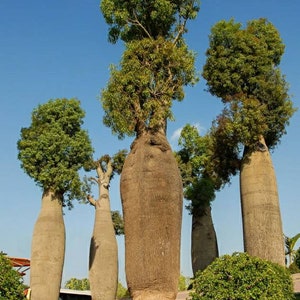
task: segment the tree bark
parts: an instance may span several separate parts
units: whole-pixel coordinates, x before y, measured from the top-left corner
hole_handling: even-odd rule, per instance
[[[61,284],[65,250],[65,228],[62,210],[62,197],[50,191],[44,191],[42,198],[42,204],[40,213],[34,227],[31,254],[31,263],[30,278],[31,298],[33,300],[58,300]]]
[[[209,265],[219,256],[218,249],[217,238],[212,219],[211,210],[210,204],[199,211],[200,212],[194,212],[192,219],[191,250],[192,262],[192,266],[194,277],[199,270],[203,270]]]
[[[90,244],[89,267],[89,275],[91,294],[93,300],[115,300],[117,291],[118,281],[118,254],[117,243],[111,214],[109,192],[109,184],[112,171],[110,163],[109,165],[108,172],[104,173],[99,164],[97,171],[99,179],[97,180],[99,188],[99,198],[97,201],[90,197],[88,199],[95,207],[95,219],[93,233]]]
[[[144,133],[135,140],[127,157],[121,175],[121,195],[123,208],[125,232],[125,264],[128,288],[134,300],[154,300],[175,299],[178,289],[178,281],[180,274],[180,246],[182,211],[182,182],[176,160],[169,144],[164,134],[160,133],[153,134],[149,133]]]
[[[276,180],[275,174],[270,154],[263,138],[260,138],[260,149],[248,154],[245,150],[243,161],[241,168],[240,180],[241,202],[243,224],[244,242],[245,251],[250,255],[259,257],[279,264],[285,266],[284,240]]]

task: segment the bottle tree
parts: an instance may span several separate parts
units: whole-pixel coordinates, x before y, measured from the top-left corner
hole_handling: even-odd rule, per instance
[[[83,123],[84,112],[81,108],[78,99],[56,99],[40,105],[32,111],[31,126],[21,129],[21,136],[18,142],[18,157],[21,162],[21,167],[41,188],[43,192],[41,209],[34,227],[31,250],[31,262],[30,283],[32,300],[57,300],[59,296],[64,261],[65,241],[65,230],[62,207],[67,206],[71,208],[73,199],[80,199],[84,196],[81,190],[82,184],[78,172],[91,157],[93,150],[87,132],[80,127]]]
[[[242,160],[239,167],[240,173],[240,183],[245,252],[284,265],[284,245],[281,219],[275,174],[269,150],[274,148],[278,143],[294,111],[288,92],[288,86],[278,66],[284,51],[284,45],[276,28],[267,19],[256,19],[248,22],[247,26],[244,28],[233,20],[219,22],[213,27],[209,38],[210,44],[206,53],[207,59],[203,71],[203,75],[207,82],[208,89],[211,94],[221,98],[225,106],[224,110],[216,121],[217,133],[223,140],[224,150],[229,144],[232,149],[243,148]]]
[[[135,136],[130,152],[125,161],[121,176],[120,186],[125,228],[125,263],[127,283],[131,295],[135,300],[142,299],[146,300],[175,299],[177,292],[178,280],[180,273],[180,240],[182,209],[182,183],[176,160],[166,137],[167,120],[173,118],[171,108],[173,100],[182,100],[184,96],[183,87],[188,84],[192,85],[197,80],[194,67],[194,55],[187,47],[182,37],[186,30],[186,21],[195,18],[199,8],[197,1],[125,1],[103,0],[101,4],[102,13],[109,26],[109,40],[115,42],[120,38],[127,44],[119,67],[112,68],[109,83],[102,93],[101,99],[104,111],[104,124],[108,126],[121,138],[125,136]]]
[[[181,132],[178,143],[181,148],[175,154],[179,163],[184,187],[184,197],[191,202],[186,207],[190,212],[192,216],[191,245],[191,251],[192,265],[194,277],[199,270],[204,270],[218,255],[218,247],[217,238],[213,223],[211,211],[211,203],[215,198],[215,192],[220,190],[225,185],[230,182],[231,175],[235,175],[235,168],[231,165],[239,159],[236,150],[231,148],[228,145],[226,153],[224,151],[221,139],[217,132],[217,128],[213,122],[211,129],[205,135],[201,136],[197,128],[189,124],[185,125]]]
[[[122,220],[120,216],[117,212],[111,212],[109,190],[111,180],[114,174],[120,174],[127,151],[122,150],[112,157],[108,155],[103,156],[92,164],[97,173],[97,177],[90,177],[89,180],[96,183],[98,186],[99,195],[97,201],[90,195],[87,196],[88,201],[95,207],[95,217],[93,233],[90,244],[89,265],[89,277],[91,292],[93,300],[115,300],[118,286],[118,254],[117,243],[115,234],[122,234]]]
[[[181,132],[178,142],[181,149],[175,153],[180,167],[183,182],[184,192],[184,199],[191,201],[186,207],[192,216],[191,241],[191,253],[192,267],[194,275],[200,270],[204,270],[218,255],[218,249],[217,238],[212,219],[211,210],[211,203],[215,198],[215,190],[216,188],[214,179],[205,172],[205,166],[209,159],[210,155],[210,149],[209,144],[210,142],[209,135],[204,136],[200,136],[197,128],[187,123]]]

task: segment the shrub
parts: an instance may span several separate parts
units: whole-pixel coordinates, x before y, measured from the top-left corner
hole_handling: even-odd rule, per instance
[[[19,273],[15,270],[14,270],[10,261],[3,252],[0,252],[0,300],[17,300],[24,299],[23,290],[24,292],[25,286],[23,285],[23,281],[22,278]]]
[[[256,300],[254,299],[266,300],[270,299],[285,300],[295,299],[293,292],[293,284],[289,272],[283,267],[256,257],[252,257],[245,253],[236,253],[231,256],[225,255],[217,259],[203,271],[197,273],[193,283],[193,287],[194,291],[191,295],[193,300],[205,300],[209,299],[220,300]]]
[[[293,274],[300,273],[300,269],[299,268],[294,261],[293,263],[289,265],[288,269],[292,275]]]

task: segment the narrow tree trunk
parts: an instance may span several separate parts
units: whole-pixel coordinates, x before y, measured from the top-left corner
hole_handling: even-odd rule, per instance
[[[260,149],[248,155],[247,150],[244,154],[244,158],[241,169],[240,179],[241,201],[243,222],[244,242],[245,251],[252,255],[277,263],[284,266],[285,265],[284,244],[284,240],[277,188],[276,179],[270,154],[263,138],[260,139]]]
[[[58,300],[61,284],[65,250],[65,229],[62,210],[62,197],[59,196],[50,191],[45,191],[42,198],[42,204],[40,213],[34,227],[31,252],[31,264],[30,277],[31,299],[33,300]]]
[[[219,256],[218,249],[216,233],[213,224],[210,204],[199,211],[200,212],[194,212],[192,219],[191,250],[192,262],[192,266],[194,277],[199,270],[203,270],[212,263],[214,259]]]
[[[121,175],[121,195],[124,215],[125,235],[125,264],[128,288],[134,300],[152,300],[175,299],[178,289],[178,281],[180,273],[180,245],[182,210],[182,182],[176,161],[165,135],[159,133],[155,134],[145,133],[136,139],[132,146],[131,151],[127,157]]]
[[[99,187],[99,198],[96,202],[93,198],[89,198],[90,202],[95,206],[95,219],[92,240],[91,238],[89,261],[89,276],[92,299],[95,300],[115,300],[117,291],[118,281],[118,253],[117,244],[111,213],[108,187],[111,174],[105,174],[98,169],[99,181],[98,179]]]

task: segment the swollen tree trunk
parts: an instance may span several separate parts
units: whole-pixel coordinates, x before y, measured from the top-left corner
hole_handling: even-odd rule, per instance
[[[212,220],[211,209],[210,205],[209,205],[197,211],[198,212],[194,211],[192,218],[192,223],[191,246],[192,266],[194,277],[199,270],[203,270],[214,261],[214,259],[218,257],[218,247],[216,234]]]
[[[263,138],[261,138],[258,150],[248,155],[247,149],[244,154],[244,158],[241,169],[240,180],[241,201],[244,237],[244,247],[246,252],[251,255],[277,263],[284,266],[285,265],[284,240],[277,188],[276,179],[270,154]]]
[[[31,299],[33,300],[58,300],[61,284],[65,250],[65,229],[62,208],[62,197],[48,190],[43,193],[41,210],[34,227],[31,252],[31,264],[30,277]]]
[[[89,267],[89,277],[92,300],[115,300],[117,291],[118,279],[118,254],[117,243],[111,214],[109,194],[109,184],[111,173],[111,166],[109,167],[109,171],[106,173],[103,172],[100,166],[97,169],[99,179],[97,180],[99,188],[99,199],[95,200],[91,197],[88,198],[90,202],[95,206],[95,219],[93,233],[90,244]]]
[[[135,140],[127,157],[121,175],[121,195],[123,208],[125,232],[125,265],[128,288],[134,300],[152,300],[175,299],[178,289],[178,281],[180,274],[180,246],[182,211],[182,182],[176,161],[165,135],[161,133],[152,134],[144,133]]]

